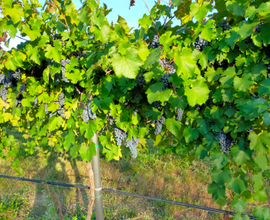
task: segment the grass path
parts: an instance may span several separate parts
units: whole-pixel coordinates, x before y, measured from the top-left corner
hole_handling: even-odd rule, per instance
[[[123,158],[118,161],[106,161],[105,158],[101,158],[101,173],[103,186],[122,190],[133,193],[204,206],[220,209],[212,200],[211,196],[207,192],[207,185],[211,183],[210,164],[207,160],[202,162],[197,160],[190,163],[186,159],[182,159],[178,156],[158,156],[153,147],[150,152],[141,152],[136,160],[131,158],[127,149],[123,149]],[[63,187],[59,187],[43,184],[38,184],[0,178],[0,220],[13,219],[59,219],[59,213],[62,212],[65,220],[72,219],[72,220],[85,219],[87,206],[89,199],[87,190]],[[103,196],[104,210],[106,219],[151,219],[155,220],[162,219],[195,219],[207,220],[216,219],[223,219],[223,215],[210,213],[206,211],[146,200],[127,196],[104,192]],[[78,184],[89,185],[86,166],[86,163],[82,161],[76,161],[69,158],[61,158],[55,155],[48,153],[33,157],[27,156],[23,156],[19,158],[23,172],[24,178],[29,178],[55,181]],[[12,161],[5,161],[0,159],[0,173],[8,175],[16,175],[16,170],[11,168]],[[266,204],[270,204],[269,198]],[[229,208],[225,206],[224,209],[228,210]],[[252,208],[248,206],[248,211]]]

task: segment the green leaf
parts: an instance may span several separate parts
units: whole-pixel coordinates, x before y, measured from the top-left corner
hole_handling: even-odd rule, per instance
[[[255,191],[256,191],[260,190],[263,185],[263,181],[262,172],[258,173],[257,175],[253,175],[252,180],[254,181],[254,185],[253,186]]]
[[[183,0],[173,0],[172,3],[176,8],[182,1]]]
[[[130,29],[128,25],[127,24],[126,20],[120,16],[118,14],[118,20],[117,21],[123,29],[124,30],[126,34],[128,34]]]
[[[159,48],[157,48],[153,50],[147,58],[144,64],[144,68],[147,68],[156,62],[157,62],[160,57],[160,55],[161,49]]]
[[[210,150],[216,148],[219,144],[219,142],[212,133],[207,133],[209,134],[204,135],[203,144],[207,149],[208,150]]]
[[[83,136],[84,133],[84,137],[88,139],[88,140],[92,140],[91,139],[94,135],[95,130],[96,132],[96,126],[94,121],[92,120],[91,120],[87,123],[89,124],[83,123],[80,125],[80,132]]]
[[[214,20],[210,19],[211,20],[208,20],[204,26],[200,35],[200,37],[208,41],[210,41],[216,37],[214,36],[216,36],[214,32],[215,28]]]
[[[227,1],[226,4],[226,9],[227,7],[228,11],[232,11],[235,15],[242,16],[245,14],[245,7],[243,5],[243,0],[242,2],[240,1],[241,2],[235,1]]]
[[[218,198],[225,198],[225,186],[219,186],[214,182],[212,182],[212,184],[208,186],[208,193],[213,195],[212,196],[212,197],[215,202]]]
[[[86,162],[90,162],[92,158],[92,156],[91,152],[90,147],[87,147],[87,146],[83,144],[83,145],[80,146],[79,152],[82,159],[88,161]]]
[[[256,15],[257,11],[257,9],[253,6],[251,6],[247,8],[245,15],[245,17],[249,17],[252,21],[253,20],[255,15]]]
[[[139,23],[137,24],[141,25],[141,27],[147,30],[150,25],[152,24],[152,20],[150,16],[145,14],[144,14],[142,18],[139,19]]]
[[[270,219],[269,208],[265,207],[263,209],[260,207],[256,207],[255,214],[255,216],[259,218],[261,220],[268,220]]]
[[[142,61],[145,61],[150,53],[146,44],[144,42],[142,45],[141,43],[139,50],[138,49],[138,54]]]
[[[260,84],[258,92],[258,95],[261,96],[264,94],[266,95],[270,94],[270,79],[265,79],[267,80],[262,81]]]
[[[258,155],[257,155],[254,160],[262,170],[263,171],[269,169],[268,162],[268,160],[266,156],[262,154]]]
[[[173,41],[175,37],[173,37],[171,36],[172,32],[173,31],[167,31],[165,34],[161,35],[160,40],[159,39],[160,44],[164,46],[164,48],[166,51],[170,50],[170,47],[173,42]]]
[[[59,106],[59,104],[54,104],[56,103],[52,102],[48,105],[47,110],[51,112],[56,112],[54,111],[58,110]]]
[[[76,143],[70,148],[70,155],[74,158],[78,157],[77,156],[78,146]]]
[[[190,9],[190,15],[191,17],[195,16],[195,20],[196,18],[198,22],[201,23],[206,16],[207,12],[207,11],[211,11],[211,5],[207,2],[203,2],[203,4],[202,5],[195,2],[193,2],[192,4],[191,2]]]
[[[231,148],[231,153],[237,165],[239,166],[245,163],[246,161],[251,159],[250,154],[250,152],[244,150],[240,150],[238,145],[235,145],[235,146]]]
[[[165,124],[167,128],[173,135],[177,137],[178,134],[181,127],[181,123],[180,125],[179,121],[176,121],[175,118],[170,118],[165,120]]]
[[[198,68],[196,64],[196,61],[190,49],[184,48],[181,54],[176,53],[175,56],[175,64],[178,66],[177,71],[177,75],[180,76],[181,74],[182,79],[187,80],[185,79],[191,78],[194,74],[194,73],[198,71]]]
[[[219,80],[223,86],[223,88],[230,88],[232,87],[232,83],[234,79],[235,75],[236,77],[235,69],[234,67],[230,67],[226,69],[222,74],[222,78],[219,79],[221,80]]]
[[[185,95],[187,96],[189,104],[193,107],[197,104],[201,105],[205,103],[207,100],[208,99],[210,90],[209,90],[207,85],[205,84],[203,80],[194,80],[192,86],[192,88],[186,87],[185,88]]]
[[[48,44],[45,50],[46,50],[45,55],[47,58],[52,59],[59,63],[60,63],[61,59],[61,49],[60,51],[55,47],[53,47],[49,44]]]
[[[265,201],[269,198],[268,197],[265,189],[261,189],[263,190],[259,190],[253,194],[253,198],[257,200],[259,201],[257,202],[267,202]]]
[[[75,136],[72,130],[69,130],[68,134],[65,136],[64,147],[66,151],[68,151],[72,143],[73,145],[75,142]]]
[[[247,189],[246,188],[245,184],[242,179],[240,179],[239,177],[237,178],[232,179],[232,181],[228,183],[228,188],[234,192],[238,194],[239,194],[243,191]]]
[[[220,186],[222,186],[226,183],[230,182],[232,178],[232,171],[227,167],[226,167],[222,170],[218,169],[215,167],[211,172],[211,174],[212,180]]]
[[[243,78],[239,78],[237,75],[234,79],[234,87],[236,90],[243,91],[247,91],[253,84],[253,82],[251,78],[253,76],[250,74],[243,74]]]
[[[265,112],[263,116],[264,122],[265,125],[268,126],[270,125],[270,113],[269,112]]]
[[[201,134],[204,135],[208,134],[209,132],[209,127],[208,123],[205,119],[201,118],[199,118],[195,121],[197,122],[197,127],[198,127]]]
[[[55,130],[57,129],[62,125],[63,121],[62,117],[58,116],[54,116],[53,118],[52,116],[52,120],[51,120],[48,125],[48,129],[50,132]]]
[[[265,145],[269,145],[270,141],[270,133],[266,132],[268,131],[264,131],[259,135],[258,135],[253,131],[254,132],[250,132],[248,138],[250,141],[250,149],[252,150],[254,149],[262,153],[262,154],[266,154],[267,152],[267,148],[266,150]],[[269,146],[268,147],[269,149]]]
[[[112,64],[115,72],[118,77],[124,76],[128,78],[135,79],[138,74],[140,67],[143,63],[142,61],[138,55],[138,51],[137,50],[132,48],[128,48],[125,56],[121,56],[120,54],[114,54],[112,60]]]
[[[172,92],[170,89],[168,89],[164,91],[162,91],[163,84],[161,81],[150,86],[149,87],[146,92],[148,101],[150,104],[154,102],[155,101],[159,101],[163,102],[168,101]]]
[[[217,150],[213,151],[211,155],[212,159],[212,163],[217,169],[221,169],[226,166],[229,162],[230,160],[230,156],[228,154],[218,151],[220,150]]]
[[[245,211],[246,209],[246,202],[242,199],[244,198],[240,198],[239,200],[239,195],[235,195],[234,197],[234,201],[232,203],[232,207],[234,207],[236,211],[241,213]]]
[[[3,15],[5,16],[9,15],[14,24],[19,23],[17,22],[21,21],[21,17],[24,17],[24,12],[22,6],[19,4],[13,4],[13,7],[7,8],[9,7],[2,8],[4,9],[3,11]]]
[[[247,38],[250,34],[252,34],[253,31],[255,27],[258,23],[253,22],[251,23],[246,21],[242,21],[239,25],[239,30],[236,32],[239,33],[242,38],[243,39]]]
[[[183,134],[187,143],[188,143],[198,138],[199,136],[199,132],[197,128],[191,128],[190,126],[186,126],[184,129]]]

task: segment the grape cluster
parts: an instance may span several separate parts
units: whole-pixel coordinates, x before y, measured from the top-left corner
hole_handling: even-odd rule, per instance
[[[145,79],[144,75],[140,75],[139,77],[138,75],[137,82],[138,87],[139,86],[143,86],[145,83]]]
[[[136,138],[135,140],[132,136],[132,140],[127,140],[126,143],[126,147],[129,147],[131,153],[133,158],[136,158],[137,156],[137,146],[140,141],[140,138]]]
[[[138,112],[138,109],[135,109],[133,114],[135,117]]]
[[[66,68],[66,64],[70,64],[70,59],[63,59],[61,60],[62,70],[62,78],[64,82],[68,83],[71,81],[69,80],[65,77]]]
[[[160,101],[155,101],[152,103],[154,108],[159,108],[161,103]]]
[[[21,74],[19,69],[15,71],[8,70],[8,74],[7,78],[6,75],[2,74],[0,74],[0,84],[4,85],[4,88],[11,87],[15,87],[17,86],[17,82],[21,79]]]
[[[164,91],[164,90],[168,89],[168,84],[169,86],[168,78],[173,75],[172,74],[176,72],[175,68],[174,67],[174,63],[167,63],[165,59],[159,59],[158,61],[164,70],[165,68],[165,70],[169,72],[161,76],[161,82],[163,82],[163,86],[162,90]]]
[[[210,122],[208,123],[210,128],[216,124],[212,121],[208,121]]]
[[[248,132],[248,133],[254,131],[254,127],[253,126],[249,129],[245,131]]]
[[[161,118],[157,120],[154,121],[155,125],[156,125],[155,130],[155,135],[157,135],[161,132],[163,124],[165,123],[165,117],[163,116],[161,116]]]
[[[26,92],[26,85],[22,84],[20,87],[20,92]]]
[[[251,36],[249,36],[243,41],[247,44],[248,44],[252,42]]]
[[[262,23],[259,24],[255,26],[255,31],[256,33],[260,33],[261,31],[261,25]]]
[[[166,74],[162,75],[161,80],[162,83],[163,81],[163,85],[162,89],[163,91],[167,89],[168,89],[168,84],[169,86],[168,78],[173,74],[170,73],[168,74]]]
[[[122,142],[123,140],[124,142],[127,138],[127,133],[120,129],[114,125],[113,128],[115,136],[115,139],[118,146],[121,146]]]
[[[114,122],[115,118],[112,118],[111,113],[111,109],[107,115],[106,114],[107,118],[107,122],[108,120],[110,125],[114,125],[115,124],[115,120]]]
[[[177,121],[182,120],[183,115],[184,111],[181,109],[177,108],[176,113],[175,120]]]
[[[195,106],[196,110],[200,111],[201,107],[199,104],[196,104]]]
[[[229,153],[228,154],[230,153],[230,149],[232,145],[232,141],[233,141],[230,135],[228,133],[226,136],[226,134],[222,132],[223,133],[217,133],[216,139],[217,138],[220,142],[220,144],[221,150],[219,150],[225,153]]]
[[[5,103],[7,99],[6,97],[8,93],[8,90],[5,88],[0,88],[0,96]]]
[[[159,36],[158,35],[154,35],[154,37],[151,43],[152,44],[150,44],[153,49],[160,47],[159,38]]]
[[[194,43],[195,48],[200,51],[201,51],[206,48],[209,44],[210,43],[202,38],[198,37],[197,37],[195,42]]]
[[[223,32],[227,30],[230,30],[232,28],[227,21],[223,21],[219,23],[218,27],[221,27],[223,31]]]
[[[96,113],[93,113],[91,107],[91,99],[89,99],[88,101],[87,99],[87,104],[84,109],[82,114],[82,118],[85,123],[88,123],[89,119],[95,120],[97,116],[96,117]]]
[[[227,60],[225,59],[226,60],[219,61],[215,61],[214,66],[215,70],[218,68],[223,68],[221,69],[226,70],[227,69],[229,64]]]
[[[47,103],[45,103],[45,111],[47,115],[49,113],[49,117],[52,117],[58,114],[62,117],[64,118],[65,115],[63,110],[64,106],[64,104],[63,104],[65,100],[64,94],[62,93],[60,93],[58,97],[58,101],[55,102],[55,104],[58,104],[58,108],[55,112],[51,112],[51,113],[48,112],[47,107]],[[34,105],[36,106],[38,101],[37,96],[34,101]]]

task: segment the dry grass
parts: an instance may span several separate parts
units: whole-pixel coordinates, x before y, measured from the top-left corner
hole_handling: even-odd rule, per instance
[[[193,204],[220,209],[218,204],[216,205],[207,191],[208,184],[211,183],[210,168],[209,161],[201,161],[195,160],[191,165],[188,161],[177,156],[164,156],[160,157],[153,153],[141,153],[137,159],[130,159],[129,153],[123,151],[123,158],[119,161],[107,161],[101,157],[101,164],[102,186],[107,187],[114,188],[133,193]],[[61,211],[65,219],[83,219],[86,212],[89,199],[89,190],[63,187],[53,187],[49,185],[32,183],[5,179],[0,179],[0,198],[11,197],[17,197],[25,200],[17,211],[16,219],[57,219]],[[127,196],[104,192],[103,197],[104,210],[106,219],[198,219],[223,219],[223,215],[210,213],[206,211],[146,200]],[[24,177],[37,179],[48,180],[70,183],[81,185],[89,185],[87,173],[86,163],[82,161],[76,161],[71,159],[58,157],[49,153],[33,157],[21,157],[20,162],[24,172]],[[16,175],[16,170],[11,169],[12,161],[6,161],[0,160],[0,173],[8,175]],[[254,206],[250,205],[246,208],[249,212]],[[227,190],[227,196],[231,195]],[[266,204],[270,204],[269,198]],[[225,206],[224,209],[230,209]]]
[[[108,187],[120,189],[128,192],[172,200],[218,208],[211,199],[211,195],[207,194],[207,185],[210,180],[208,171],[203,171],[203,174],[196,170],[186,167],[183,169],[176,167],[173,160],[168,162],[164,159],[156,160],[153,166],[153,161],[149,161],[144,166],[140,164],[140,160],[146,160],[146,158],[142,158],[138,160],[129,160],[113,161],[109,162],[103,159],[101,161],[102,183],[104,187]],[[104,206],[107,219],[126,219],[125,216],[136,216],[143,215],[142,219],[209,219],[209,213],[205,211],[193,209],[141,199],[109,193],[104,193]],[[20,188],[28,200],[27,207],[33,207],[29,216],[41,216],[45,214],[46,207],[54,202],[49,200],[52,190],[56,191],[57,198],[53,200],[59,200],[61,204],[61,211],[66,214],[71,213],[77,208],[86,209],[89,199],[87,190],[61,187],[47,187],[43,184],[39,184],[1,179],[0,186],[1,192],[5,191],[9,194],[16,193]],[[47,157],[26,158],[20,163],[24,170],[24,176],[28,178],[43,179],[78,184],[89,185],[87,174],[86,163],[80,161],[68,160],[50,156]],[[10,169],[11,162],[1,161],[1,166],[0,173],[15,175],[15,170]],[[203,170],[206,166],[203,168],[202,164],[193,164]],[[54,204],[55,208],[58,213],[57,204]],[[23,212],[19,214],[23,217]]]

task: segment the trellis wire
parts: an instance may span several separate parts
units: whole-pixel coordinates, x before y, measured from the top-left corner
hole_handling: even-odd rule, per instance
[[[235,212],[232,212],[213,208],[202,206],[179,202],[171,200],[167,200],[154,197],[147,196],[136,194],[130,193],[115,189],[109,188],[102,188],[102,191],[126,195],[129,196],[140,198],[157,201],[161,202],[168,203],[175,205],[183,206],[193,208],[199,209],[211,212],[219,213],[222,214],[235,215]],[[0,177],[5,178],[17,180],[32,182],[36,183],[47,184],[69,187],[79,188],[90,189],[90,187],[88,186],[69,184],[65,183],[61,183],[50,181],[39,180],[35,179],[31,179],[12,176],[0,175]],[[250,219],[257,219],[257,217],[248,215]],[[244,214],[241,215],[244,216]]]

